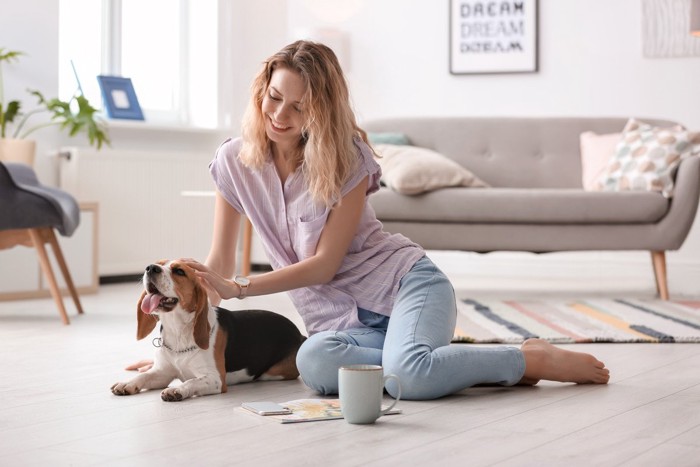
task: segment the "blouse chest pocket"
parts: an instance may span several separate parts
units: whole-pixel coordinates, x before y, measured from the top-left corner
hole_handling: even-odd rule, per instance
[[[302,218],[299,219],[296,226],[296,234],[294,242],[294,249],[299,261],[310,257],[314,255],[316,251],[317,244],[326,222],[328,216],[329,210],[325,210],[320,216],[306,220]]]

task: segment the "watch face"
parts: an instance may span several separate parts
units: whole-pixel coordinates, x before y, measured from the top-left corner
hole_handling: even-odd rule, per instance
[[[246,277],[236,277],[235,280],[236,283],[241,286],[247,286],[250,284],[250,280]]]

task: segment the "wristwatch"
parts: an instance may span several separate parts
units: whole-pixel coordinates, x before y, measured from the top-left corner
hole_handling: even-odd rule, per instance
[[[240,288],[240,293],[237,299],[243,299],[246,297],[249,285],[250,285],[250,279],[244,276],[236,275],[233,280]]]

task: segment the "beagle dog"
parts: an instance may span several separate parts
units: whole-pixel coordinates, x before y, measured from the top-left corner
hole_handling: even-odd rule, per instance
[[[129,381],[114,384],[110,389],[114,395],[131,395],[147,389],[162,389],[161,398],[165,401],[178,401],[194,396],[200,396],[226,392],[229,385],[258,380],[296,379],[299,375],[296,365],[296,353],[305,338],[288,318],[273,312],[260,310],[233,311],[210,306],[206,292],[192,268],[180,261],[164,261],[147,266],[143,278],[144,291],[137,305],[137,340],[143,339],[153,331],[158,321],[160,322],[160,336],[152,340],[157,348],[153,367]],[[176,377],[184,383],[175,387],[167,387]]]

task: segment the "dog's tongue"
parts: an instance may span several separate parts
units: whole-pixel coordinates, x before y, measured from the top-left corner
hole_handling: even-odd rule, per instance
[[[141,305],[141,310],[146,314],[151,314],[159,305],[161,301],[164,297],[162,295],[155,293],[147,294],[144,298]]]

